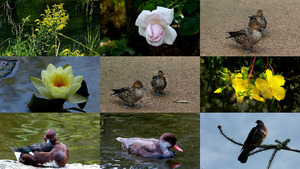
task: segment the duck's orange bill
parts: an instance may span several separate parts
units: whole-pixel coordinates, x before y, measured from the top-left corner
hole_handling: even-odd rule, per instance
[[[183,151],[180,147],[175,144],[173,147],[175,149],[181,152],[183,152]]]

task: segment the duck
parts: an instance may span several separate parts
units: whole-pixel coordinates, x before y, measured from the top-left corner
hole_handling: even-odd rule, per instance
[[[263,14],[263,11],[262,10],[258,10],[256,15],[249,16],[249,20],[248,24],[250,28],[251,26],[251,24],[255,21],[259,22],[261,25],[260,29],[258,30],[262,31],[266,31],[265,30],[267,26],[267,22],[266,19]]]
[[[230,34],[230,36],[228,37],[226,37],[226,39],[233,38],[237,43],[241,45],[245,48],[245,52],[247,53],[251,53],[254,45],[258,43],[261,40],[262,36],[261,32],[259,30],[261,26],[260,22],[254,21],[251,23],[251,28],[246,28],[238,31],[232,32],[226,32]]]
[[[65,166],[69,158],[69,152],[65,144],[58,142],[57,141],[56,133],[55,133],[53,129],[48,129],[44,137],[45,142],[41,143],[36,143],[29,146],[24,147],[20,148],[14,148],[10,147],[11,149],[14,153],[18,161],[24,164],[29,165],[35,166],[56,167],[61,167]]]
[[[151,83],[151,87],[152,86],[154,91],[154,95],[163,96],[163,92],[162,91],[166,88],[167,84],[166,80],[164,76],[164,74],[162,70],[159,70],[158,73],[158,75],[153,76]]]
[[[133,86],[126,87],[118,89],[111,89],[114,93],[110,95],[114,96],[118,96],[123,102],[123,106],[124,108],[128,108],[128,106],[130,106],[134,108],[140,108],[140,106],[138,106],[134,105],[134,103],[140,100],[143,96],[143,91],[140,89],[146,90],[148,90],[147,89],[143,87],[143,85],[141,81],[138,80],[134,82]]]
[[[176,144],[177,140],[176,136],[174,134],[170,133],[163,133],[165,134],[161,135],[160,139],[148,138],[149,139],[143,138],[125,138],[119,137],[115,139],[122,144],[123,149],[128,151],[129,152],[143,157],[160,159],[167,158],[171,158],[175,157],[175,153],[173,151],[169,150],[169,148],[173,148],[181,152],[183,152],[183,150]]]

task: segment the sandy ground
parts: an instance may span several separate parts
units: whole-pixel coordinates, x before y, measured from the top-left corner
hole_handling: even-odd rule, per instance
[[[100,78],[101,82],[100,91],[100,111],[103,112],[181,112],[200,112],[200,57],[102,57],[100,60]],[[122,108],[122,101],[117,97],[111,96],[112,92],[111,89],[120,88],[132,85],[135,80],[140,80],[147,89],[144,93],[144,97],[135,104],[142,107],[138,109],[130,108]],[[150,82],[153,76],[157,74],[158,70],[163,70],[166,74],[167,86],[165,90],[164,89],[165,96],[161,97],[154,95]],[[175,100],[185,100],[189,103],[177,103],[172,101]]]
[[[259,56],[296,56],[300,54],[300,24],[299,20],[300,12],[299,8],[300,4],[300,0],[221,0],[200,0],[200,56],[250,56],[254,55]],[[268,24],[266,33],[264,31],[262,40],[255,45],[253,52],[249,54],[244,52],[243,47],[239,45],[232,40],[225,38],[229,35],[225,32],[232,31],[236,31],[248,27],[248,16],[255,14],[258,9],[262,9],[267,20]]]

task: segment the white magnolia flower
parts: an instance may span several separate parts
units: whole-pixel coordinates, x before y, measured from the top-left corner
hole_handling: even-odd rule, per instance
[[[172,45],[176,38],[177,34],[176,31],[169,25],[172,23],[174,14],[174,9],[170,9],[158,6],[156,10],[154,10],[151,12],[148,10],[143,10],[138,17],[136,21],[135,25],[139,27],[139,34],[145,37],[146,37],[147,42],[151,45],[156,46],[163,44],[163,42],[167,44]]]

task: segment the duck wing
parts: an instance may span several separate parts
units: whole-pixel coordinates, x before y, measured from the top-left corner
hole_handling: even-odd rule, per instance
[[[230,36],[228,37],[226,37],[226,39],[231,38],[242,36],[247,36],[249,34],[247,29],[245,29],[241,30],[232,32],[226,32],[230,34]]]
[[[41,143],[39,143],[33,144],[29,146],[18,148],[14,148],[10,147],[12,150],[13,151],[15,152],[28,153],[36,151],[41,152],[49,152],[53,149],[53,145],[49,144],[45,142]]]
[[[125,92],[131,92],[133,88],[131,87],[123,87],[125,88],[115,89],[111,89],[114,93],[110,95],[118,95]]]

